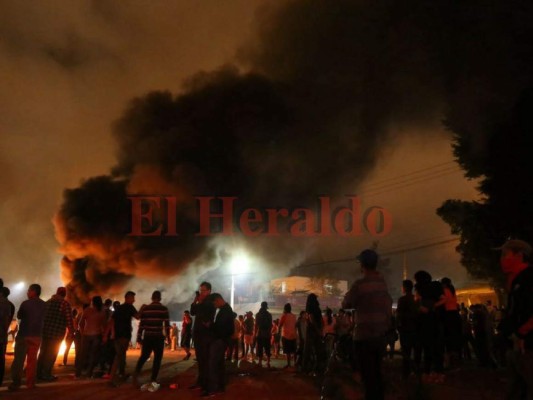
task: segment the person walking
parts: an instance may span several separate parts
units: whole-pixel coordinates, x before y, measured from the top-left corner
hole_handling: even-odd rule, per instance
[[[170,326],[169,321],[169,312],[167,307],[161,304],[161,292],[156,290],[151,297],[152,302],[148,305],[142,307],[140,311],[140,322],[138,334],[138,341],[142,341],[142,345],[141,354],[136,366],[133,378],[134,385],[138,385],[138,377],[144,364],[150,357],[153,351],[154,357],[150,382],[140,387],[142,391],[147,390],[151,392],[158,390],[160,386],[157,382],[157,379],[161,365],[166,339],[169,335]]]

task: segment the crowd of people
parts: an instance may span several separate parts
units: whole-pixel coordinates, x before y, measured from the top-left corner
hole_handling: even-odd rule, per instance
[[[132,320],[140,321],[136,341],[141,344],[141,352],[132,374],[132,381],[138,385],[138,377],[146,361],[153,356],[150,381],[142,386],[141,390],[156,391],[159,387],[157,381],[165,346],[174,351],[180,346],[185,352],[185,360],[190,360],[192,348],[199,368],[196,381],[189,389],[198,389],[202,398],[224,392],[227,378],[225,372],[225,363],[252,363],[270,368],[272,357],[282,357],[287,361],[283,369],[322,377],[331,358],[344,361],[362,381],[367,399],[384,399],[382,363],[387,354],[393,358],[396,340],[400,342],[403,378],[419,377],[423,383],[442,383],[448,371],[461,368],[463,361],[472,359],[472,352],[481,367],[508,366],[511,372],[510,399],[533,394],[533,268],[528,264],[532,248],[524,241],[510,240],[502,248],[501,266],[507,277],[508,305],[506,309],[494,306],[491,302],[467,306],[458,303],[453,282],[446,277],[436,282],[427,271],[421,270],[414,274],[414,280],[403,280],[403,296],[399,298],[395,310],[383,276],[378,270],[378,254],[372,250],[365,250],[358,256],[363,276],[353,284],[336,313],[328,307],[323,311],[314,292],[308,295],[305,309],[294,315],[290,302],[285,304],[280,318],[273,318],[267,302],[263,301],[258,312],[237,315],[219,293],[213,293],[210,282],[202,282],[189,310],[184,311],[180,332],[176,324],[170,324],[168,309],[161,302],[161,292],[153,291],[150,304],[135,309],[135,292],[127,291],[122,304],[96,296],[80,311],[73,309],[66,299],[68,291],[61,286],[47,302],[40,299],[41,287],[37,284],[29,285],[26,299],[15,314],[20,323],[14,327],[15,306],[8,300],[9,292],[0,279],[0,386],[4,376],[6,343],[9,334],[15,335],[14,359],[11,368],[12,381],[9,390],[20,388],[25,364],[26,387],[34,389],[36,380],[55,381],[52,371],[63,339],[68,348],[75,342],[75,378],[107,377],[115,388],[130,377],[126,372],[126,354],[132,343]],[[68,349],[62,361],[67,364]]]

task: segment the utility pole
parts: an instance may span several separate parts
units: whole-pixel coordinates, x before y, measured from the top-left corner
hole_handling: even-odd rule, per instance
[[[408,275],[407,258],[407,253],[404,252],[403,257],[403,280],[407,280]]]

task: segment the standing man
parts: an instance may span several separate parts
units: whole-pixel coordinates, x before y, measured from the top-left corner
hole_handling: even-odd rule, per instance
[[[42,334],[42,340],[37,365],[37,379],[45,381],[52,381],[58,378],[52,375],[52,370],[67,329],[69,337],[73,337],[74,331],[71,306],[65,299],[67,291],[65,287],[59,287],[56,292],[46,303]]]
[[[110,372],[111,386],[118,387],[121,382],[121,378],[125,379],[126,354],[132,337],[132,318],[139,318],[138,312],[133,305],[135,301],[135,293],[129,290],[125,295],[125,299],[124,303],[118,306],[112,315],[108,329],[112,331],[111,336],[114,340],[115,355]],[[104,341],[108,336],[107,331],[104,337]]]
[[[271,348],[272,324],[272,315],[268,311],[268,305],[266,301],[262,301],[259,312],[256,314],[254,334],[257,340],[257,347],[256,352],[259,362],[259,367],[262,367],[263,355],[263,351],[266,355],[267,359],[267,368],[270,368]]]
[[[416,343],[416,324],[418,311],[418,307],[413,294],[413,282],[410,280],[404,280],[402,283],[403,296],[399,298],[397,309],[397,322],[400,342],[403,360],[402,367],[402,375],[404,379],[408,378],[412,370],[411,366],[412,354],[414,351]]]
[[[196,383],[190,386],[189,389],[200,389],[204,392],[208,391],[209,357],[209,347],[213,339],[213,332],[212,328],[216,310],[214,305],[208,296],[211,294],[211,284],[208,282],[202,282],[194,300],[191,305],[190,314],[195,317],[193,328],[193,338],[198,366],[198,375]]]
[[[14,359],[11,367],[12,381],[8,388],[11,392],[20,388],[24,363],[26,360],[26,385],[29,390],[35,388],[35,380],[37,355],[41,342],[41,335],[46,305],[44,301],[40,299],[41,287],[39,284],[31,284],[27,292],[28,299],[22,303],[16,317],[20,320],[20,328],[16,338]]]
[[[214,305],[216,309],[218,309],[213,326],[213,339],[209,347],[209,367],[208,390],[201,393],[203,397],[209,396],[224,392],[225,388],[225,354],[234,332],[234,314],[230,305],[226,303],[220,294],[216,293],[211,295],[209,299]]]
[[[286,303],[284,306],[284,311],[282,316],[281,316],[279,328],[281,331],[281,338],[282,342],[283,352],[286,356],[287,360],[286,368],[291,368],[291,354],[294,359],[294,365],[296,365],[296,355],[295,357],[296,349],[297,336],[296,327],[296,316],[292,312],[292,307],[290,303]]]
[[[161,364],[164,350],[166,337],[169,337],[169,309],[161,304],[161,291],[154,291],[151,298],[152,300],[151,304],[142,307],[140,311],[140,322],[138,334],[138,341],[142,337],[142,345],[141,354],[136,366],[134,377],[134,384],[137,384],[137,378],[143,366],[150,356],[153,351],[154,357],[150,382],[142,386],[140,390],[147,390],[154,393],[161,386],[157,383],[157,379]]]
[[[382,374],[381,369],[382,359],[385,349],[385,335],[390,327],[392,312],[392,300],[383,276],[376,270],[378,262],[378,254],[373,250],[367,249],[360,253],[359,260],[363,274],[363,278],[356,281],[345,296],[342,306],[345,309],[355,309],[357,324],[354,331],[355,352],[361,366],[361,375],[365,389],[365,399],[370,400],[380,400],[384,398]]]
[[[521,240],[508,240],[501,248],[502,252],[500,261],[502,270],[507,278],[508,303],[507,308],[507,314],[501,325],[502,332],[507,337],[513,338],[514,347],[507,355],[511,378],[509,391],[507,399],[533,399],[533,268],[530,263],[532,249],[529,244]]]

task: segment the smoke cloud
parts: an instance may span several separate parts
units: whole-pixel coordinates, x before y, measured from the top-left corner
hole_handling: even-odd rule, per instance
[[[373,3],[348,1],[330,2],[289,1],[279,6],[267,5],[257,13],[257,39],[242,47],[234,63],[209,72],[197,73],[185,82],[178,94],[159,90],[134,99],[112,128],[117,145],[116,163],[109,175],[88,179],[78,188],[65,190],[64,200],[56,218],[57,237],[61,245],[63,277],[73,287],[79,300],[93,292],[114,290],[132,278],[158,274],[175,275],[201,260],[205,271],[224,262],[228,243],[191,234],[174,237],[128,237],[130,211],[127,196],[139,194],[173,195],[179,199],[177,219],[183,232],[195,232],[194,196],[237,196],[242,207],[312,206],[321,193],[337,199],[356,189],[376,164],[384,144],[393,139],[390,133],[413,127],[428,126],[445,117],[453,129],[467,129],[464,124],[472,124],[474,151],[483,154],[483,116],[495,109],[494,119],[503,114],[524,83],[531,80],[525,69],[532,50],[519,40],[529,33],[524,17],[509,13],[509,19],[495,18],[513,9],[501,3],[491,10],[480,4],[454,5],[411,1],[409,5],[392,2]],[[284,237],[271,239],[234,238],[234,246],[245,246],[274,267],[306,258],[306,250],[317,242]],[[523,6],[529,14],[532,6]]]

